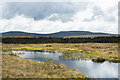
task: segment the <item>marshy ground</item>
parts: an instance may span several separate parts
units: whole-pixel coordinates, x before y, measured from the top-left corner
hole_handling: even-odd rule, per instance
[[[77,70],[75,69],[70,69],[64,65],[62,64],[53,64],[53,62],[52,61],[38,62],[30,60],[24,59],[14,55],[6,54],[3,53],[2,56],[3,60],[2,69],[2,77],[5,78],[86,78],[85,75],[84,75]]]
[[[9,50],[39,50],[44,51],[59,52],[63,52],[64,54],[64,59],[71,57],[74,57],[71,55],[77,55],[75,56],[79,58],[79,56],[80,58],[79,53],[89,53],[84,57],[92,59],[95,62],[105,61],[116,62],[120,62],[120,59],[118,55],[118,43],[75,43],[77,44],[73,43],[65,43],[67,44],[63,43],[49,43],[45,44],[3,44],[3,49],[4,51]]]
[[[47,62],[38,62],[25,59],[19,57],[11,54],[4,54],[9,50],[36,50],[45,51],[58,52],[62,52],[65,54],[60,58],[63,59],[81,59],[80,53],[86,53],[86,56],[82,57],[85,59],[87,58],[92,59],[93,62],[102,62],[106,61],[115,62],[120,62],[120,60],[118,56],[118,44],[116,43],[75,43],[77,44],[69,43],[65,43],[67,44],[61,43],[47,43],[43,44],[2,44],[3,54],[2,53],[3,63],[2,67],[3,69],[3,78],[8,78],[6,77],[13,78],[48,78],[85,78],[85,75],[81,74],[80,72],[75,69],[70,69],[64,65],[62,64],[52,64],[54,63],[49,61]]]

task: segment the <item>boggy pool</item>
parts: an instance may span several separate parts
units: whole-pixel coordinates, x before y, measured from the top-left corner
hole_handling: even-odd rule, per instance
[[[120,63],[111,63],[107,61],[106,61],[102,63],[95,63],[90,60],[78,60],[70,59],[72,60],[68,59],[69,60],[65,59],[65,60],[60,58],[61,55],[62,57],[63,53],[55,53],[47,52],[31,51],[11,51],[14,53],[23,58],[37,61],[43,61],[51,59],[55,60],[55,64],[60,63],[64,64],[65,65],[70,68],[75,68],[79,70],[79,71],[85,75],[90,78],[118,78],[118,64],[120,64]],[[17,54],[19,53],[25,53],[23,54]]]

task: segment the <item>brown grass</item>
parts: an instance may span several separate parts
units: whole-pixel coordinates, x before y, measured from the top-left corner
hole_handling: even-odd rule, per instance
[[[118,54],[118,44],[116,43],[78,43],[74,44],[70,43],[72,44],[68,43],[67,44],[57,43],[50,43],[52,44],[49,43],[47,44],[3,44],[2,47],[3,45],[3,50],[13,49],[17,49],[18,47],[18,49],[25,48],[34,48],[49,49],[54,49],[58,50],[63,49],[76,49],[80,50],[89,51],[93,50],[94,51],[98,51],[102,53],[111,54],[119,55]]]
[[[56,52],[63,52],[67,53],[65,52],[69,53],[71,51],[76,51],[81,52],[81,51],[85,53],[89,53],[87,57],[93,59],[93,58],[97,59],[98,57],[101,58],[106,58],[104,59],[112,62],[120,62],[120,57],[118,55],[118,43],[46,43],[44,44],[3,44],[3,48],[4,52],[6,50],[44,50],[42,51],[46,50]],[[67,55],[69,55],[68,53]]]
[[[64,65],[62,64],[56,64],[58,65],[51,63],[53,62],[36,62],[34,61],[21,58],[14,55],[4,54],[2,54],[3,61],[2,68],[2,77],[5,78],[85,78],[85,76],[75,69],[70,69]]]

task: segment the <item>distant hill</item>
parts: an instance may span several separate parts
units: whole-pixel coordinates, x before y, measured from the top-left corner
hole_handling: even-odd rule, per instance
[[[84,36],[88,35],[91,36],[96,35],[94,36],[98,35],[96,36],[103,35],[110,35],[112,34],[104,33],[95,33],[87,31],[63,31],[49,34],[42,34],[34,33],[30,33],[18,31],[8,31],[10,32],[6,32],[2,33],[2,35],[3,37],[8,36],[25,36],[38,37],[63,37],[76,36]]]

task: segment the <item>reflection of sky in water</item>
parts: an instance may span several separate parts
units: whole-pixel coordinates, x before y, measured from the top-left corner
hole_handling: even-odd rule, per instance
[[[20,56],[20,57],[29,59],[34,60],[40,61],[41,59],[41,58],[45,60],[53,59],[57,61],[57,63],[61,63],[69,67],[70,68],[77,68],[80,72],[84,74],[88,77],[93,78],[117,78],[118,76],[118,63],[110,63],[106,61],[107,62],[101,63],[95,63],[90,60],[86,61],[85,60],[81,61],[82,60],[77,61],[71,60],[60,60],[59,57],[60,55],[61,57],[62,53],[54,53],[44,52],[40,52],[24,51],[13,51],[13,53],[26,53],[18,56]]]

